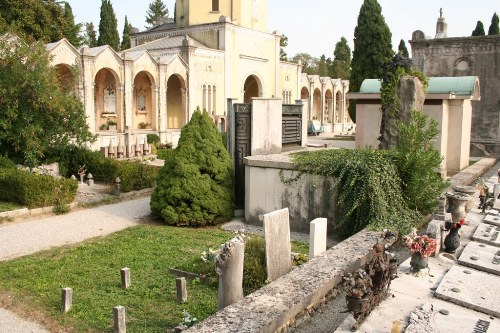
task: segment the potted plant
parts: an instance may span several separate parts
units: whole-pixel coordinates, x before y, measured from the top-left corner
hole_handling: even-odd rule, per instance
[[[150,127],[151,125],[150,123],[142,122],[141,121],[138,125],[139,129],[146,129]]]
[[[108,126],[107,123],[103,123],[105,124],[102,124],[99,126],[99,130],[104,131],[108,130]]]
[[[346,291],[346,300],[348,309],[353,312],[361,312],[365,311],[370,302],[372,294],[372,280],[365,270],[359,269],[353,274],[347,273],[343,275],[343,284],[348,288]]]
[[[417,272],[423,269],[428,267],[428,257],[433,254],[436,250],[436,240],[432,238],[427,235],[418,235],[416,229],[414,228],[411,233],[403,237],[403,241],[412,253],[412,255],[410,264],[413,272]]]
[[[107,122],[108,130],[115,131],[117,130],[117,123],[116,121],[112,119],[108,119]]]

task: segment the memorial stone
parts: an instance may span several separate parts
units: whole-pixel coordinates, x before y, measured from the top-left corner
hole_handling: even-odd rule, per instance
[[[268,280],[273,281],[290,271],[292,267],[291,258],[290,229],[288,207],[280,210],[263,215],[263,219],[266,249],[266,267]]]
[[[326,251],[327,231],[327,218],[317,218],[310,223],[310,231],[309,254],[309,258],[311,259],[317,256]]]
[[[126,316],[125,307],[123,306],[117,306],[113,308],[114,326],[114,333],[126,333]]]
[[[475,241],[500,247],[500,226],[497,226],[489,224],[481,223],[477,228],[472,238]]]
[[[241,236],[237,236],[222,246],[221,251],[216,258],[216,272],[219,276],[218,291],[218,310],[220,310],[227,306],[236,302],[243,298],[243,275],[244,253],[244,241]]]
[[[127,289],[130,287],[131,283],[130,268],[126,267],[120,270],[121,276],[121,281],[122,287],[123,289]]]
[[[72,303],[72,296],[73,292],[72,288],[64,288],[62,289],[61,300],[61,312],[66,313],[71,309]]]
[[[187,300],[187,293],[186,282],[185,277],[178,277],[180,278],[176,278],[176,288],[177,300],[179,303],[186,302]]]
[[[470,242],[465,248],[462,253],[458,261],[461,265],[477,269],[478,270],[498,275],[500,275],[500,248],[495,246],[483,244],[476,242]]]

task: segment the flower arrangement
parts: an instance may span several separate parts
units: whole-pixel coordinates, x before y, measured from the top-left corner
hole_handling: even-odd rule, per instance
[[[414,228],[411,233],[403,237],[403,241],[408,248],[409,248],[412,253],[417,253],[415,252],[421,253],[422,257],[426,258],[434,253],[436,249],[436,240],[426,235],[418,235],[416,229]]]

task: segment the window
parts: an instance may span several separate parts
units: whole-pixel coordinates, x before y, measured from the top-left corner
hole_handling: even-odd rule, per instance
[[[202,99],[203,97],[202,104],[203,110],[208,112],[209,114],[214,115],[215,115],[216,111],[216,86],[214,85],[203,85],[203,92]]]
[[[217,11],[218,13],[219,9],[219,0],[212,0],[212,11]]]

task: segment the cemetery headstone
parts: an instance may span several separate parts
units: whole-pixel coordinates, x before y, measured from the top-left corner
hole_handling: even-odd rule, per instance
[[[122,287],[123,289],[127,289],[130,287],[131,283],[130,268],[126,267],[120,270],[121,276],[121,281]]]
[[[123,306],[117,306],[113,308],[114,326],[114,333],[126,333],[126,316],[125,307]]]
[[[71,309],[72,303],[72,296],[73,292],[72,288],[64,288],[62,289],[61,300],[61,312],[66,313]]]
[[[218,310],[222,309],[227,306],[236,302],[243,298],[243,275],[244,253],[244,241],[241,236],[237,236],[222,246],[221,251],[216,258],[216,272],[219,276],[218,293]]]
[[[266,249],[266,267],[268,280],[273,281],[290,271],[292,267],[291,258],[290,229],[288,208],[279,210],[263,215],[263,219]]]
[[[327,229],[327,218],[317,218],[310,223],[310,231],[309,254],[309,258],[311,259],[317,256],[326,251]]]
[[[184,277],[179,277],[177,278],[176,279],[176,285],[177,301],[180,303],[187,301],[187,294],[186,281]]]

